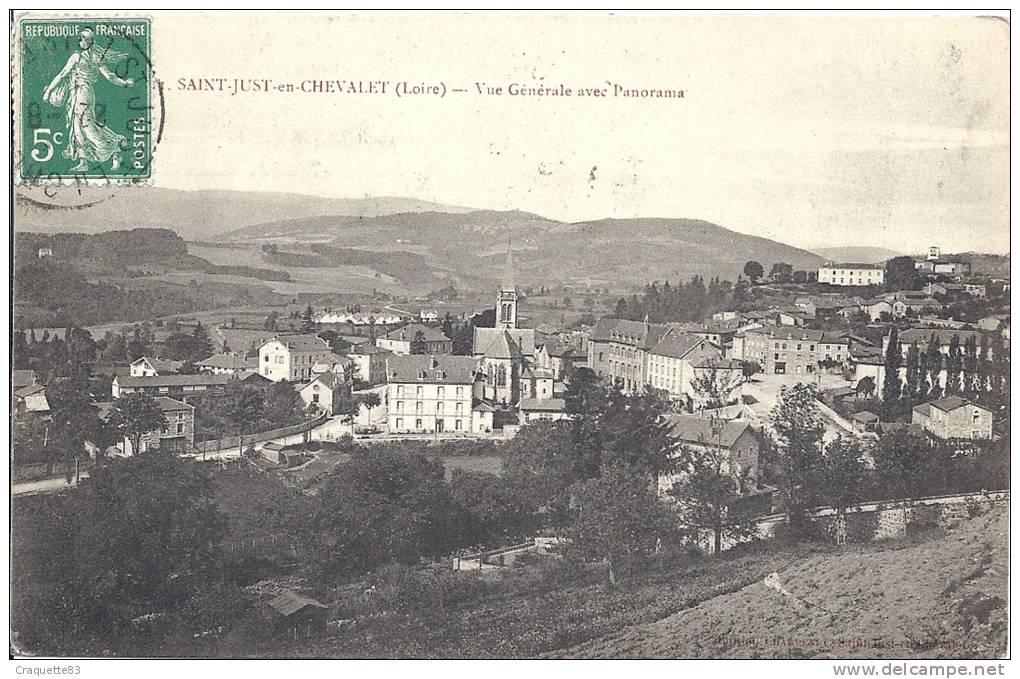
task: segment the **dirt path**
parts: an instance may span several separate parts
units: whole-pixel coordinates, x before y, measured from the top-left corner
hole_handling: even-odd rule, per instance
[[[765,580],[650,624],[628,627],[594,641],[550,654],[554,658],[799,658],[992,657],[999,638],[1005,643],[1005,602],[1008,590],[1008,516],[1004,507],[969,521],[941,537],[914,544],[905,542],[849,548],[846,553],[809,558],[778,573],[770,588]],[[936,645],[921,651],[914,642],[924,639]]]

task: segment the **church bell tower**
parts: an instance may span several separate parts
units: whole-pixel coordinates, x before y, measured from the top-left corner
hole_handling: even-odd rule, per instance
[[[518,293],[513,276],[512,246],[508,239],[507,265],[502,285],[497,297],[495,327],[502,329],[517,329]]]

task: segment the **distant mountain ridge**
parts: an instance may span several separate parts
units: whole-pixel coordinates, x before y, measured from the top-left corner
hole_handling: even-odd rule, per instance
[[[17,230],[44,233],[76,231],[91,232],[137,228],[167,228],[189,241],[230,243],[243,248],[245,263],[257,267],[273,265],[259,254],[262,244],[275,243],[282,253],[311,254],[314,245],[343,249],[373,251],[376,258],[361,258],[364,267],[414,287],[430,282],[448,281],[460,287],[486,286],[502,277],[508,239],[515,252],[515,276],[523,285],[567,283],[583,287],[640,286],[650,281],[687,279],[693,275],[735,280],[748,260],[758,261],[768,270],[774,262],[787,262],[797,269],[814,269],[826,259],[817,254],[768,239],[739,233],[703,220],[679,218],[605,219],[566,223],[523,211],[480,210],[397,197],[334,199],[289,194],[218,191],[182,191],[139,186],[110,195],[97,189],[93,206],[78,210],[44,209],[21,199],[16,205]],[[381,260],[387,256],[413,270],[403,272]],[[339,267],[357,259],[348,253],[335,262]]]

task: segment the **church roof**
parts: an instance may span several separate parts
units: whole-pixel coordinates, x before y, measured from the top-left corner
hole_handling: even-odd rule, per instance
[[[474,331],[473,346],[473,352],[475,356],[489,355],[488,351],[495,341],[505,334],[509,336],[522,356],[533,360],[535,353],[535,330],[530,328],[519,328],[511,329],[476,327]]]
[[[522,357],[521,351],[513,337],[509,336],[509,331],[505,330],[494,338],[484,352],[484,356],[488,358],[501,359],[509,359],[516,360]]]

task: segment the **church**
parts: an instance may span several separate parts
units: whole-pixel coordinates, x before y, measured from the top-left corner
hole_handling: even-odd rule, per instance
[[[495,328],[475,327],[473,339],[473,356],[479,361],[479,369],[483,376],[483,399],[489,403],[507,406],[517,405],[522,398],[549,398],[552,393],[552,372],[535,366],[535,329],[518,327],[519,319],[519,293],[513,278],[512,249],[508,248],[506,273],[497,296],[495,310]]]

